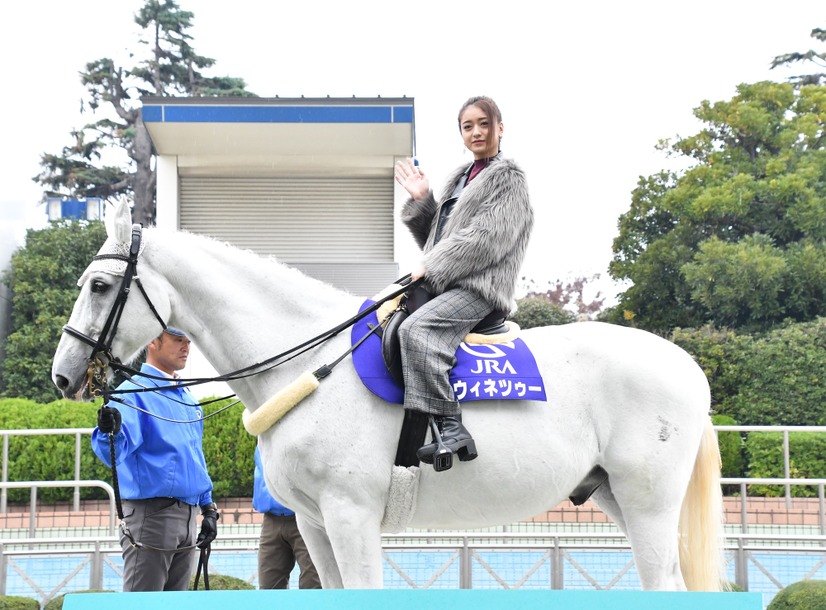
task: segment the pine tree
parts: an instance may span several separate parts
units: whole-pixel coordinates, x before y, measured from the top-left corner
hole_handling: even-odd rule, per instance
[[[146,35],[139,41],[149,52],[132,68],[123,68],[110,58],[103,58],[87,63],[80,80],[89,93],[82,103],[82,114],[101,117],[70,133],[74,144],[63,148],[60,154],[44,153],[41,157],[42,172],[32,179],[45,187],[44,198],[58,196],[83,197],[101,197],[109,201],[125,195],[133,200],[133,221],[148,226],[154,224],[155,213],[156,177],[151,140],[141,118],[140,98],[144,96],[252,96],[242,79],[231,77],[208,77],[202,71],[215,65],[215,60],[197,54],[191,44],[192,38],[187,32],[192,26],[194,13],[180,9],[175,0],[148,0],[133,18]],[[126,153],[127,159],[119,164],[103,164],[117,149]]]

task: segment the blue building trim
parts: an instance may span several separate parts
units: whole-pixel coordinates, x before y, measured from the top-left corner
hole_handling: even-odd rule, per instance
[[[230,105],[196,105],[192,104],[180,105],[143,105],[142,116],[144,123],[335,123],[370,124],[413,123],[413,105],[328,106],[267,106],[257,105],[245,106],[236,104]]]

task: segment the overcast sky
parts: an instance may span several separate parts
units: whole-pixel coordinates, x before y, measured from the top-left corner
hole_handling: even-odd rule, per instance
[[[242,77],[257,96],[408,97],[415,98],[417,156],[433,182],[440,184],[452,168],[469,160],[456,127],[457,110],[470,95],[487,94],[499,103],[506,127],[502,150],[522,164],[527,173],[538,221],[523,273],[541,285],[551,280],[600,273],[605,280],[619,215],[626,211],[639,176],[652,174],[672,163],[654,148],[659,139],[694,134],[699,127],[691,112],[704,100],[729,100],[739,83],[783,79],[801,70],[768,70],[775,55],[816,47],[809,31],[826,25],[824,2],[743,0],[539,2],[535,0],[387,2],[383,0],[274,2],[254,0],[179,0],[180,7],[194,12],[194,50],[218,61],[211,74]],[[78,113],[84,92],[77,75],[89,61],[110,56],[131,67],[125,51],[137,49],[138,30],[132,16],[143,0],[33,0],[8,7],[0,23],[0,58],[5,86],[0,101],[4,144],[0,149],[0,239],[22,235],[22,228],[44,222],[39,189],[33,181],[41,152],[57,153],[70,142],[69,131],[85,122]],[[416,252],[401,256],[403,270],[415,263]]]

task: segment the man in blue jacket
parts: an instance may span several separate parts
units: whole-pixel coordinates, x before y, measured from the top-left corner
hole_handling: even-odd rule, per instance
[[[167,327],[147,348],[146,363],[141,366],[141,373],[117,387],[118,391],[148,388],[164,388],[150,391],[116,394],[129,405],[120,408],[102,407],[98,413],[98,426],[91,437],[94,453],[110,468],[110,439],[114,440],[117,477],[123,504],[124,522],[120,537],[124,562],[123,591],[188,591],[198,554],[194,549],[207,547],[216,537],[219,514],[212,498],[213,485],[206,466],[202,443],[203,435],[202,409],[186,388],[177,385],[175,372],[185,367],[189,352],[190,340],[183,331]],[[201,529],[196,539],[198,514],[203,516]]]
[[[299,589],[321,589],[321,583],[306,546],[299,532],[294,512],[277,502],[268,491],[264,480],[261,459],[257,446],[254,455],[255,466],[254,473],[253,508],[262,513],[264,518],[260,537],[258,563],[259,589],[288,589],[290,575],[297,561],[300,568]]]

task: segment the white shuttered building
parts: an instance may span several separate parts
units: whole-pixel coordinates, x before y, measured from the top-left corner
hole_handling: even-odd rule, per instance
[[[414,111],[413,98],[189,98],[143,97],[142,116],[158,157],[157,226],[208,235],[291,265],[316,278],[360,296],[371,297],[399,277],[399,267],[396,261],[397,210],[394,206],[394,162],[415,155]],[[194,351],[186,375],[205,375],[203,357]],[[224,389],[200,387],[199,396],[218,394]]]

